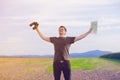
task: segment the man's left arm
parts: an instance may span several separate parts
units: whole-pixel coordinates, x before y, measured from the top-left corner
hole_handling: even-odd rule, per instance
[[[89,34],[91,33],[92,29],[91,27],[87,32],[79,36],[75,37],[75,38],[74,42],[78,41],[84,38]]]

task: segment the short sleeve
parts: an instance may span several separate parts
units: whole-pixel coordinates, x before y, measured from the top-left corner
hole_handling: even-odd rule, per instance
[[[74,43],[75,37],[67,37],[67,40],[70,44]]]
[[[53,43],[54,43],[55,39],[55,37],[50,37],[50,42]]]

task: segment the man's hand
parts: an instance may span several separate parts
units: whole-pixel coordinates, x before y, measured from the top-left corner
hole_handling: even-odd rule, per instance
[[[90,28],[88,32],[89,33],[91,33],[93,29],[94,28]]]
[[[34,26],[33,29],[34,31],[38,26],[39,24],[36,22],[32,22],[30,25],[30,27]]]

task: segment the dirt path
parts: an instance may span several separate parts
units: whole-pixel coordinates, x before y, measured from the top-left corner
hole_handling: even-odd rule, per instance
[[[76,71],[72,71],[72,75],[71,80],[120,80],[120,71],[116,72],[108,71],[94,70],[95,71],[90,70],[92,71],[87,70],[87,71],[82,70],[78,70]],[[52,74],[49,74],[48,79],[49,77],[49,80],[50,80],[54,80]],[[61,80],[64,80],[63,75],[61,76]],[[39,80],[48,80],[45,78],[41,79]]]
[[[85,70],[79,71],[81,70],[77,71],[72,71],[72,80],[120,80],[120,71],[116,72],[111,71],[107,71],[95,70],[91,71],[93,70],[88,71],[90,70],[84,71]]]
[[[84,70],[86,71],[82,70],[78,70],[76,71],[72,71],[72,75],[71,80],[120,80],[120,71],[116,72],[108,71],[94,70],[95,71],[89,70],[91,71],[87,70],[88,71]],[[38,74],[37,72],[35,76],[35,74],[31,76],[31,78],[30,79],[26,79],[29,80],[54,80],[52,72],[51,74],[47,74],[41,75],[40,71]],[[63,75],[61,76],[61,80],[64,80]],[[32,78],[33,76],[35,78],[33,79]]]

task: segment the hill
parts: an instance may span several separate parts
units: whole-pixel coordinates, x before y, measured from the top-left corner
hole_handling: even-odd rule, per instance
[[[120,52],[116,52],[116,53],[105,54],[99,57],[104,58],[116,59],[120,59]]]
[[[106,51],[98,50],[93,50],[91,51],[90,51],[82,53],[74,53],[70,54],[70,57],[73,58],[81,58],[79,57],[86,58],[90,58],[99,57],[106,54],[111,53],[110,51]]]

